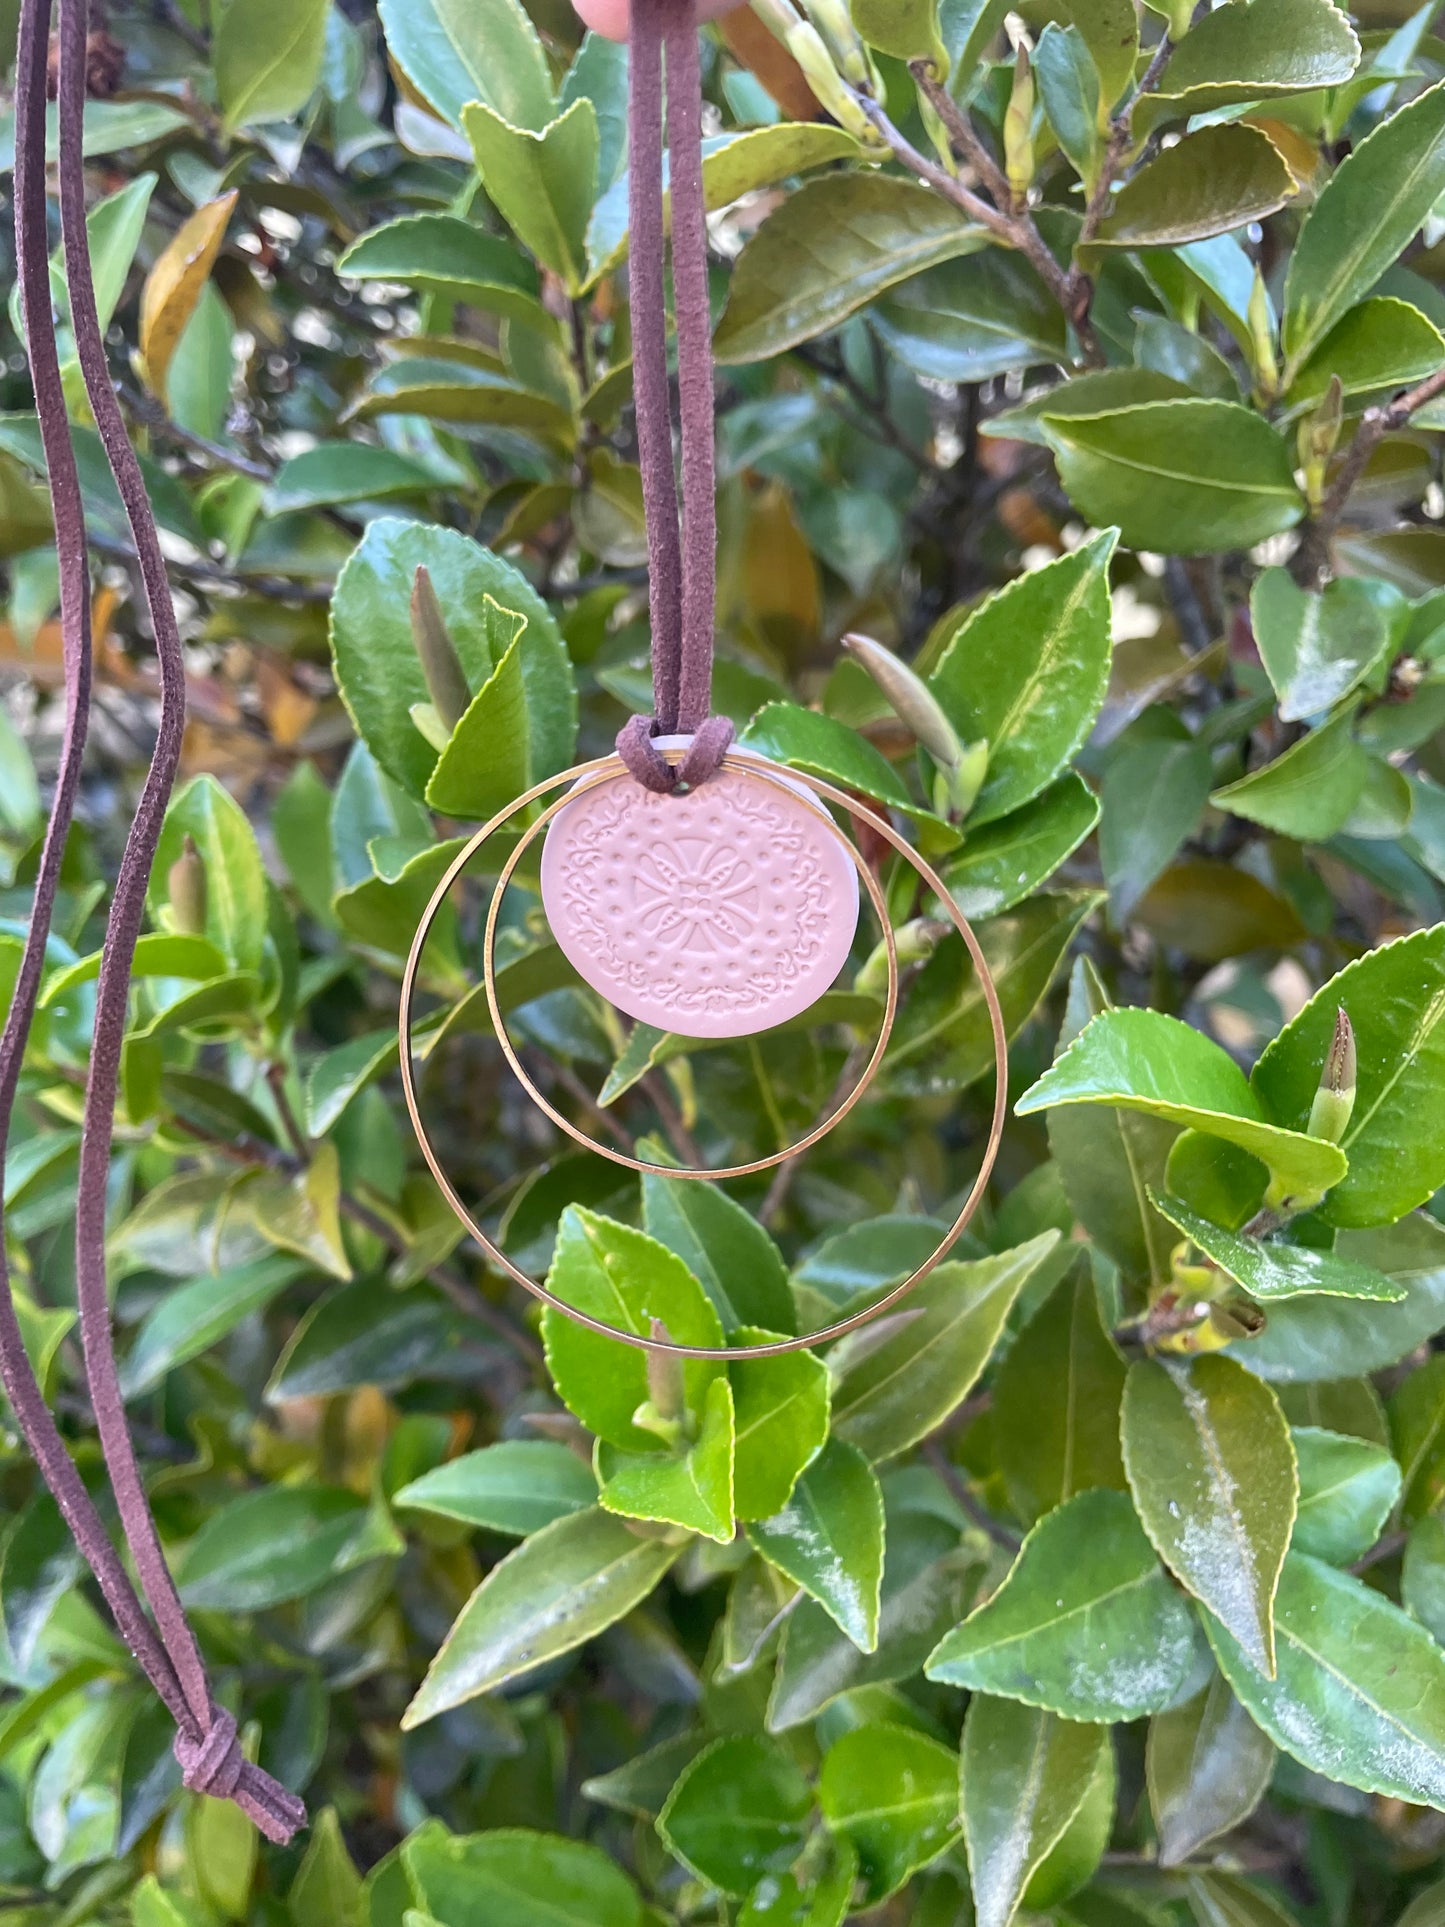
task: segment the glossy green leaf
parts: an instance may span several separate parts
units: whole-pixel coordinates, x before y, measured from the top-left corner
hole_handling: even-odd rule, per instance
[[[1350,1566],[1377,1542],[1401,1494],[1401,1469],[1383,1446],[1323,1429],[1295,1425],[1293,1434],[1300,1479],[1300,1497],[1291,1547],[1333,1565]]]
[[[1399,1513],[1407,1526],[1428,1512],[1436,1511],[1445,1495],[1445,1370],[1445,1356],[1433,1355],[1401,1381],[1388,1400],[1391,1447],[1404,1481]]]
[[[412,636],[409,609],[415,568],[425,565],[432,579],[452,641],[469,683],[479,688],[496,670],[485,600],[526,618],[521,661],[526,697],[530,756],[538,775],[566,767],[572,754],[576,714],[570,667],[552,616],[524,578],[508,564],[454,531],[388,519],[373,520],[339,578],[331,610],[331,640],[338,681],[358,730],[382,768],[413,797],[423,795],[438,755],[414,724],[412,708],[431,699]]]
[[[267,511],[274,513],[374,499],[397,494],[415,494],[435,490],[449,479],[407,456],[387,448],[352,442],[321,443],[286,460],[267,491]]]
[[[594,197],[598,164],[599,133],[596,113],[591,101],[581,97],[541,131],[519,128],[481,100],[462,107],[462,126],[472,146],[486,194],[530,253],[560,276],[574,293],[582,287],[586,271],[585,235]]]
[[[393,1496],[393,1505],[520,1537],[596,1505],[597,1482],[590,1468],[570,1448],[549,1440],[505,1440],[446,1462],[402,1486]]]
[[[239,804],[214,777],[203,775],[193,778],[171,800],[152,873],[148,902],[152,918],[172,927],[168,878],[188,835],[197,848],[205,873],[205,936],[237,971],[258,971],[262,961],[267,920],[265,872],[254,831]]]
[[[871,46],[902,60],[925,59],[940,78],[948,66],[948,52],[940,36],[938,0],[854,0],[852,15],[859,34]]]
[[[1157,1012],[1132,1009],[1107,1011],[1094,1018],[1054,1066],[1019,1099],[1014,1109],[1022,1115],[1070,1104],[1122,1106],[1202,1131],[1236,1145],[1266,1163],[1290,1193],[1316,1197],[1341,1180],[1347,1163],[1339,1148],[1269,1122],[1258,1098],[1229,1055],[1199,1031]]]
[[[1171,247],[1231,231],[1276,212],[1297,192],[1295,181],[1281,153],[1261,130],[1240,123],[1207,126],[1167,148],[1130,178],[1113,198],[1097,239],[1119,247]]]
[[[734,1537],[734,1494],[735,1421],[731,1385],[724,1376],[709,1383],[696,1420],[696,1436],[675,1453],[631,1452],[599,1441],[597,1460],[602,1508],[619,1515],[677,1526],[726,1544]]]
[[[1122,926],[1143,896],[1178,853],[1184,841],[1197,832],[1212,784],[1212,759],[1208,746],[1197,740],[1146,737],[1123,746],[1107,767],[1101,791],[1100,861],[1110,893],[1110,914]]]
[[[1078,1814],[1099,1764],[1110,1744],[1104,1726],[1074,1722],[1012,1700],[979,1693],[971,1699],[964,1727],[962,1758],[962,1814],[978,1927],[1008,1927],[1031,1882]]]
[[[1103,1329],[1093,1279],[1087,1266],[1075,1265],[1013,1342],[993,1385],[992,1432],[996,1453],[1014,1510],[1028,1525],[1077,1493],[1092,1488],[1125,1489],[1125,1480],[1119,1440],[1120,1407],[1126,1375],[1124,1363]]]
[[[829,1427],[829,1376],[825,1363],[809,1351],[800,1351],[768,1358],[732,1361],[727,1367],[736,1409],[735,1515],[742,1520],[768,1519],[786,1508],[798,1477],[822,1449]],[[745,1325],[737,1334],[740,1343],[765,1342],[780,1335]]]
[[[1050,785],[1088,734],[1105,696],[1110,666],[1110,602],[1108,572],[1114,546],[1114,533],[1105,531],[1066,556],[1018,578],[973,608],[950,637],[929,685],[964,742],[989,741],[989,771],[969,819],[983,824],[1008,814]]]
[[[525,1540],[486,1576],[453,1625],[402,1720],[411,1729],[583,1644],[627,1614],[646,1597],[678,1557],[681,1547],[663,1539],[640,1537],[621,1519],[595,1509],[564,1517]]]
[[[191,1544],[180,1575],[180,1592],[187,1605],[253,1613],[308,1594],[365,1552],[367,1508],[355,1495],[332,1486],[299,1485],[262,1488],[230,1501],[211,1514]]]
[[[439,1922],[485,1921],[500,1927],[643,1927],[643,1912],[634,1886],[610,1856],[595,1846],[561,1836],[516,1828],[501,1828],[469,1836],[448,1835],[437,1822],[420,1827],[402,1847],[403,1864],[414,1893]]]
[[[1070,771],[1021,808],[967,833],[961,853],[945,865],[941,873],[958,908],[969,920],[983,920],[1013,908],[1054,873],[1092,831],[1099,819],[1099,803],[1082,779]]]
[[[381,0],[379,11],[389,53],[436,112],[459,128],[464,105],[480,99],[516,128],[542,129],[552,117],[552,90],[545,54],[520,0],[483,0],[475,6],[459,0]]]
[[[343,1286],[317,1303],[299,1325],[283,1351],[266,1389],[267,1399],[278,1404],[292,1399],[323,1397],[365,1385],[394,1387],[425,1376],[454,1376],[475,1362],[483,1328],[463,1316],[435,1287],[422,1283],[402,1292],[380,1289],[370,1280]]]
[[[1445,1325],[1445,1228],[1420,1213],[1390,1228],[1341,1234],[1337,1248],[1342,1254],[1383,1273],[1405,1289],[1405,1298],[1394,1304],[1311,1296],[1272,1306],[1265,1331],[1241,1347],[1240,1356],[1263,1377],[1282,1382],[1333,1380],[1349,1374],[1376,1372],[1401,1359]]]
[[[1223,399],[1156,401],[1092,416],[1041,415],[1042,433],[1057,458],[1061,482],[1076,507],[1095,525],[1115,524],[1127,546],[1170,554],[1193,554],[1249,546],[1296,525],[1305,507],[1293,478],[1293,455],[1283,438],[1250,409]]]
[[[710,211],[726,208],[751,193],[833,162],[858,158],[861,151],[855,137],[839,126],[807,121],[785,121],[769,126],[730,129],[703,140],[703,177],[705,204]],[[587,246],[594,280],[620,265],[628,249],[629,179],[624,171],[595,203],[587,234]],[[670,192],[665,191],[664,206],[670,212]]]
[[[871,1652],[877,1644],[880,1588],[884,1555],[884,1509],[877,1479],[859,1449],[836,1437],[799,1478],[788,1503],[777,1515],[748,1524],[747,1535],[754,1549],[818,1601],[860,1651]]]
[[[1322,842],[1344,827],[1361,796],[1368,776],[1368,759],[1353,738],[1353,717],[1347,710],[1300,740],[1273,761],[1215,792],[1209,799],[1217,807],[1293,838]]]
[[[1349,1173],[1333,1192],[1324,1208],[1333,1223],[1349,1226],[1382,1225],[1399,1219],[1445,1184],[1445,1109],[1438,1101],[1445,1078],[1445,925],[1438,925],[1367,953],[1329,982],[1264,1050],[1252,1082],[1271,1115],[1292,1124],[1307,1117],[1338,1009],[1346,1010],[1354,1027],[1358,1064],[1357,1097],[1342,1143],[1351,1163]]]
[[[1047,389],[1016,407],[1006,409],[981,424],[980,433],[986,436],[1021,440],[1040,447],[1049,446],[1045,418],[1105,415],[1146,403],[1189,398],[1194,391],[1189,384],[1172,374],[1143,365],[1086,372]],[[1231,383],[1231,399],[1239,390]]]
[[[867,740],[834,719],[791,703],[768,703],[754,717],[740,736],[740,745],[781,762],[896,807],[909,807],[908,791],[890,764]]]
[[[1149,1539],[1179,1581],[1224,1624],[1254,1665],[1272,1678],[1276,1669],[1272,1606],[1295,1519],[1299,1480],[1289,1429],[1272,1390],[1231,1358],[1210,1354],[1176,1366],[1145,1359],[1131,1366],[1123,1400],[1121,1439],[1130,1488]]]
[[[985,231],[967,222],[952,205],[919,184],[879,174],[845,173],[805,185],[783,202],[746,246],[734,269],[728,303],[715,335],[714,351],[723,365],[761,360],[827,331],[884,290],[935,264],[982,246]]]
[[[218,101],[228,131],[291,118],[304,107],[320,79],[328,9],[326,0],[233,0],[217,24],[213,54]]]
[[[1273,1895],[1237,1876],[1225,1872],[1210,1871],[1189,1874],[1187,1890],[1192,1916],[1198,1927],[1299,1927],[1296,1918]]]
[[[1150,1724],[1146,1756],[1148,1796],[1158,1834],[1160,1863],[1168,1868],[1185,1863],[1202,1847],[1246,1820],[1265,1794],[1275,1763],[1275,1748],[1217,1673],[1205,1691],[1185,1704],[1157,1715]]]
[[[1291,368],[1298,367],[1349,308],[1366,295],[1414,235],[1445,188],[1445,88],[1436,85],[1384,120],[1341,163],[1315,201],[1290,259],[1284,298],[1283,343]]]
[[[1126,1494],[1096,1491],[1079,1494],[1040,1521],[1029,1534],[1010,1573],[991,1598],[942,1641],[925,1668],[930,1679],[1022,1701],[1071,1719],[1098,1722],[1133,1719],[1169,1704],[1193,1663],[1195,1637],[1189,1608],[1163,1573]]]
[[[734,1895],[746,1895],[763,1876],[784,1873],[801,1851],[812,1806],[812,1793],[799,1768],[775,1740],[748,1735],[720,1739],[702,1752],[680,1776],[656,1824],[666,1847],[710,1885]]]
[[[1445,338],[1435,324],[1410,303],[1384,294],[1370,297],[1348,310],[1304,362],[1291,385],[1289,398],[1292,405],[1307,403],[1323,395],[1336,376],[1346,396],[1409,386],[1431,374],[1445,359]]]
[[[1264,1679],[1218,1622],[1206,1617],[1206,1627],[1222,1672],[1257,1722],[1283,1750],[1322,1776],[1427,1806],[1445,1804],[1445,1654],[1411,1616],[1354,1577],[1296,1552],[1286,1562],[1276,1602],[1278,1678]]]
[[[138,1396],[159,1384],[171,1370],[209,1350],[245,1320],[263,1309],[298,1276],[299,1267],[288,1258],[272,1256],[177,1285],[159,1300],[143,1321],[121,1367],[121,1387],[127,1399]]]
[[[485,821],[506,807],[511,800],[533,786],[541,772],[534,767],[534,747],[529,726],[525,661],[526,620],[498,606],[488,595],[484,605],[495,667],[472,699],[442,751],[426,789],[426,801],[435,811],[460,818]]]
[[[729,1334],[744,1325],[764,1328],[783,1335],[792,1334],[796,1328],[786,1268],[775,1244],[757,1220],[716,1185],[645,1175],[642,1180],[644,1225],[649,1235],[678,1255],[699,1280]]]
[[[1058,1242],[1052,1230],[1010,1252],[970,1262],[945,1262],[909,1293],[898,1329],[851,1361],[834,1389],[832,1409],[834,1433],[877,1462],[895,1456],[927,1436],[963,1401],[986,1365],[1019,1292]]]
[[[830,1864],[812,1881],[791,1871],[780,1876],[769,1875],[759,1882],[738,1917],[738,1927],[841,1927],[848,1911],[857,1875],[857,1856],[846,1841],[832,1840]]]
[[[1340,85],[1352,76],[1361,48],[1344,15],[1327,0],[1231,0],[1192,25],[1172,54],[1160,80],[1156,103],[1146,103],[1146,112],[1202,114],[1218,108]]]
[[[994,1049],[991,1024],[976,972],[960,938],[946,937],[910,988],[910,996],[895,1027],[887,1063],[896,1088],[919,1097],[960,1089],[993,1071]],[[1007,1037],[1013,1039],[1032,1015],[1050,985],[1077,931],[1102,899],[1095,891],[1039,892],[1018,907],[978,927],[975,932],[997,989]]]
[[[819,1776],[818,1799],[829,1828],[855,1847],[868,1903],[877,1902],[903,1885],[913,1873],[943,1853],[959,1835],[959,1755],[930,1738],[903,1726],[870,1722],[842,1735],[827,1751]]]
[[[1215,1225],[1169,1194],[1150,1191],[1155,1207],[1211,1260],[1255,1298],[1265,1304],[1313,1293],[1387,1303],[1399,1302],[1406,1296],[1404,1287],[1392,1278],[1334,1251],[1272,1239],[1250,1238]]]
[[[927,379],[974,382],[1061,358],[1066,353],[1062,313],[1029,263],[1004,248],[989,247],[910,277],[877,302],[870,312],[871,324],[906,367]]]
[[[1302,720],[1326,710],[1352,691],[1371,671],[1389,642],[1390,629],[1376,597],[1361,582],[1345,576],[1329,583],[1321,594],[1299,589],[1285,568],[1270,568],[1257,577],[1250,599],[1251,620],[1259,652],[1279,701],[1279,715],[1286,721]]]
[[[1100,78],[1083,36],[1076,27],[1049,21],[1034,48],[1032,63],[1039,100],[1059,145],[1091,193],[1097,178],[1100,155]]]
[[[1427,1515],[1412,1527],[1406,1546],[1401,1571],[1401,1603],[1441,1644],[1445,1630],[1445,1521],[1434,1515]]]
[[[60,1511],[48,1492],[39,1493],[20,1513],[0,1552],[0,1616],[8,1646],[18,1666],[28,1668],[34,1661],[42,1636],[58,1604],[78,1583],[85,1568],[83,1558]]]
[[[364,1927],[362,1881],[347,1848],[335,1809],[327,1807],[314,1821],[304,1857],[287,1894],[287,1906],[297,1927]]]
[[[538,315],[540,285],[536,269],[526,257],[506,242],[453,215],[430,213],[404,216],[371,230],[352,243],[337,261],[337,272],[346,278],[364,281],[398,281],[417,290],[459,300],[500,316],[524,319]]]

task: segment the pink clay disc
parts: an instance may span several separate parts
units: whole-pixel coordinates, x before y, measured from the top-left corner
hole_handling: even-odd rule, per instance
[[[557,943],[585,981],[624,1013],[659,1028],[698,1038],[740,1037],[767,1030],[799,1015],[831,988],[849,957],[859,916],[859,881],[847,844],[804,786],[726,768],[690,793],[659,795],[627,777],[587,790],[561,810],[547,829],[541,864],[542,903]],[[788,781],[775,765],[756,757],[771,776]]]

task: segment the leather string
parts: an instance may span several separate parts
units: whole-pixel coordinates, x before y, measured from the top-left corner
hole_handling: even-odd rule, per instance
[[[710,715],[716,588],[716,522],[712,360],[702,159],[701,83],[695,0],[633,0],[629,116],[629,266],[636,416],[649,556],[654,715],[633,717],[618,736],[617,750],[636,779],[655,792],[701,783],[717,769],[734,733],[729,719]],[[664,93],[671,215],[673,300],[676,332],[681,460],[681,518],[673,452],[673,426],[667,363],[663,162]],[[693,736],[686,758],[674,771],[652,744],[654,736],[676,733]]]
[[[88,0],[59,0],[59,177],[66,278],[78,358],[97,429],[130,522],[158,655],[162,696],[157,745],[127,844],[112,904],[99,977],[77,1188],[77,1294],[82,1346],[93,1409],[123,1533],[147,1605],[148,1615],[50,1414],[25,1352],[0,1244],[0,1378],[34,1458],[132,1653],[178,1724],[174,1748],[187,1787],[233,1800],[269,1838],[284,1843],[306,1822],[303,1803],[243,1757],[233,1716],[215,1703],[201,1656],[164,1558],[128,1432],[116,1366],[105,1277],[105,1205],[131,969],[151,870],[179,758],[185,699],[183,659],[155,524],[110,380],[96,305],[86,238],[83,133]],[[21,0],[16,85],[16,202],[17,254],[26,340],[52,497],[60,582],[67,715],[56,790],[43,844],[31,920],[14,996],[0,1039],[0,1157],[8,1138],[25,1045],[33,1017],[88,726],[92,671],[86,531],[52,324],[46,213],[46,102],[51,0]]]

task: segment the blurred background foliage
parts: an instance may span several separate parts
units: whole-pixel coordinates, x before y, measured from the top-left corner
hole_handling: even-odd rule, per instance
[[[872,1334],[778,1362],[671,1372],[556,1319],[485,1269],[423,1170],[398,1096],[396,988],[418,916],[463,836],[533,782],[605,750],[651,690],[626,300],[625,51],[581,32],[558,0],[135,0],[94,13],[88,129],[91,241],[115,378],[145,464],[187,642],[191,720],[137,964],[113,1177],[111,1265],[126,1394],[162,1530],[222,1689],[266,1764],[309,1799],[312,1831],[273,1852],[228,1808],[180,1792],[167,1725],[108,1626],[11,1426],[0,1459],[0,1913],[25,1926],[294,1927],[838,1927],[838,1922],[1345,1927],[1445,1919],[1445,1365],[1445,938],[1445,395],[1445,49],[1431,4],[1340,13],[1326,0],[1029,0],[759,0],[704,36],[719,445],[719,706],[748,743],[893,812],[977,926],[1004,1000],[1015,1102],[986,1204],[945,1268]],[[479,993],[475,890],[442,916],[422,967],[423,1103],[456,1181],[514,1259],[568,1298],[699,1340],[816,1329],[905,1275],[941,1236],[976,1172],[992,1100],[988,1030],[967,960],[911,871],[863,833],[903,946],[905,998],[877,1091],[815,1153],[727,1191],[629,1176],[555,1133],[509,1081]],[[26,1336],[86,1474],[99,1464],[73,1325],[74,1170],[101,914],[155,723],[155,684],[128,532],[89,422],[56,273],[56,312],[93,545],[98,713],[4,1193]],[[882,1009],[875,930],[813,1021],[757,1044],[700,1049],[603,1008],[550,944],[525,867],[502,921],[500,999],[529,1067],[570,1117],[660,1163],[746,1160],[799,1137],[858,1072]],[[14,297],[1,327],[0,970],[12,982],[63,714],[54,551]]]

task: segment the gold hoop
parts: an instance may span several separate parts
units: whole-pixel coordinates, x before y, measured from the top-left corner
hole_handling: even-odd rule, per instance
[[[473,834],[444,872],[420,920],[403,973],[399,1016],[400,1065],[406,1106],[426,1162],[446,1201],[491,1263],[541,1302],[596,1333],[641,1350],[676,1356],[724,1360],[766,1357],[806,1349],[838,1338],[880,1315],[936,1267],[975,1214],[997,1158],[1007,1106],[1007,1038],[997,990],[976,936],[939,875],[888,821],[846,792],[806,771],[789,769],[786,782],[759,768],[756,759],[728,752],[721,767],[759,776],[781,788],[801,781],[821,799],[865,822],[911,865],[961,936],[978,974],[989,1016],[994,1046],[996,1090],[990,1129],[980,1167],[957,1216],[922,1263],[867,1308],[809,1334],[755,1345],[710,1347],[655,1340],[596,1319],[556,1296],[512,1261],[486,1233],[456,1191],[435,1152],[420,1113],[414,1063],[412,1001],[429,930],[458,877],[485,843],[521,810],[566,784],[570,792],[548,808],[528,829],[500,875],[489,909],[485,955],[487,1000],[498,1039],[515,1071],[519,1069],[504,1030],[496,996],[491,950],[499,902],[523,851],[579,785],[588,789],[630,773],[616,753],[576,766],[531,788]],[[747,1175],[799,1154],[846,1116],[871,1081],[877,1065],[873,1061],[849,1100],[807,1138],[777,1158],[715,1172],[650,1165],[615,1155],[613,1161],[671,1178]],[[878,885],[850,843],[881,916],[891,969],[887,1020],[874,1056],[880,1060],[891,1030],[897,995],[896,943]],[[559,1119],[550,1105],[537,1098],[545,1112],[596,1153],[612,1155]],[[676,761],[682,751],[663,751]],[[536,1098],[530,1079],[523,1083]]]
[[[879,1070],[895,1023],[899,984],[896,943],[882,888],[855,846],[842,836],[826,812],[819,812],[848,851],[871,900],[880,925],[887,954],[888,980],[883,1020],[873,1050],[848,1096],[829,1115],[793,1144],[751,1162],[724,1167],[663,1165],[643,1160],[590,1138],[545,1097],[523,1066],[507,1032],[495,988],[495,932],[505,893],[526,851],[560,811],[583,794],[619,781],[635,780],[617,758],[617,765],[578,782],[553,802],[525,829],[501,871],[490,902],[483,943],[483,976],[496,1038],[513,1072],[535,1105],[568,1135],[588,1150],[636,1173],[682,1179],[716,1181],[756,1175],[803,1154],[841,1123],[865,1094]],[[754,759],[725,761],[724,767],[741,768],[776,788],[796,794],[791,784],[780,780]],[[872,816],[854,803],[854,814]],[[663,750],[675,760],[684,752]]]

